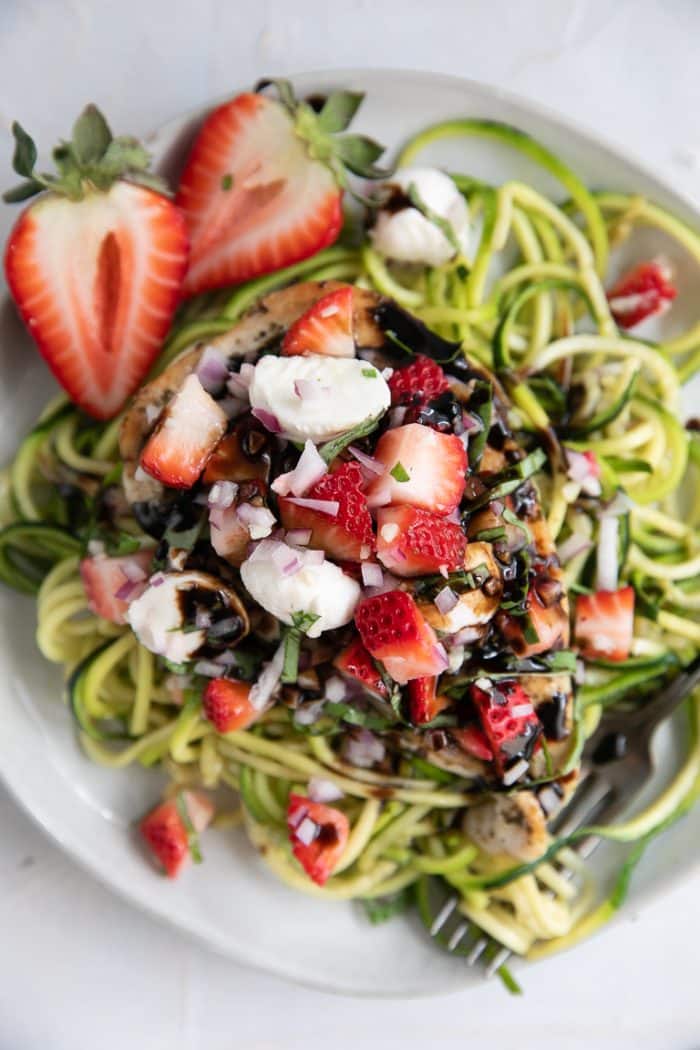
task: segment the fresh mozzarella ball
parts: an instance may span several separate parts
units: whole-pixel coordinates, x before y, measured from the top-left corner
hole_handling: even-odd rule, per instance
[[[204,590],[220,593],[225,589],[212,577],[207,574],[191,571],[174,573],[161,573],[152,578],[146,591],[129,605],[127,617],[129,623],[142,644],[152,652],[162,656],[175,664],[191,660],[206,640],[206,629],[192,630],[186,619],[186,604],[183,597],[187,591],[194,590],[201,594]],[[182,631],[187,623],[188,631]]]
[[[389,407],[391,400],[390,390],[380,371],[361,359],[337,358],[312,354],[304,356],[280,357],[269,355],[259,359],[249,389],[251,407],[261,411],[260,417],[267,426],[266,413],[274,417],[283,435],[292,440],[319,443],[329,440],[382,413]],[[321,396],[299,396],[308,388],[308,384],[318,384]]]
[[[342,626],[350,621],[361,594],[360,586],[332,562],[325,560],[319,564],[312,561],[317,552],[299,550],[275,541],[263,541],[242,565],[240,570],[242,582],[255,601],[284,623],[292,625],[294,612],[315,613],[319,618],[306,632],[309,637],[316,638],[323,632]],[[297,571],[289,572],[290,566]]]
[[[450,260],[456,252],[444,233],[417,208],[408,204],[398,210],[380,209],[370,234],[376,249],[383,255],[393,260],[438,266]],[[450,177],[435,168],[404,168],[394,173],[388,185],[407,195],[411,186],[414,186],[422,203],[431,211],[449,223],[461,247],[465,251],[469,228],[469,215],[466,202]]]

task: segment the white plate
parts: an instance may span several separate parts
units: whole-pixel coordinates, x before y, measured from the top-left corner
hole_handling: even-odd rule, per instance
[[[368,996],[429,995],[458,989],[478,978],[460,962],[435,951],[415,922],[399,919],[374,929],[352,905],[320,903],[279,885],[241,835],[208,834],[205,841],[206,862],[171,884],[152,871],[132,841],[129,827],[158,795],[159,777],[138,767],[115,773],[90,764],[77,748],[69,714],[61,700],[61,671],[41,659],[34,646],[34,602],[4,591],[0,596],[0,673],[5,686],[0,696],[0,772],[17,799],[51,837],[98,878],[138,906],[231,957],[264,970],[327,989]],[[485,117],[508,122],[534,135],[569,162],[590,186],[644,192],[700,227],[700,217],[690,204],[642,169],[586,133],[530,104],[469,81],[423,73],[387,71],[352,71],[300,76],[294,82],[301,93],[344,87],[368,92],[356,126],[394,148],[409,135],[434,121],[461,116]],[[19,325],[8,303],[0,314],[0,462],[8,460],[54,386]],[[700,808],[653,847],[633,883],[631,902],[636,906],[646,893],[659,893],[699,863]],[[560,197],[560,189],[528,162],[501,147],[472,139],[437,147],[434,160],[495,182],[519,176]],[[187,117],[168,124],[149,144],[161,164],[173,165],[198,118]],[[699,274],[686,266],[675,316],[687,323]],[[659,742],[660,778],[666,774],[677,748],[679,734],[670,732]],[[662,239],[646,232],[641,250],[658,251]],[[602,878],[611,863],[603,848],[595,857]],[[6,207],[0,215],[5,235],[15,213]]]

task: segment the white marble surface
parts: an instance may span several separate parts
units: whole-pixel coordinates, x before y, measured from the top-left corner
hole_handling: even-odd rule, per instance
[[[696,1050],[700,1045],[700,1014],[697,991],[700,879],[688,882],[572,954],[525,972],[526,997],[511,1001],[495,983],[449,999],[430,1002],[357,1002],[301,989],[224,962],[127,907],[87,877],[45,839],[0,789],[0,1050],[143,1050],[177,1046],[187,1050],[280,1050],[367,1047],[389,1050],[434,1045],[450,1050],[483,1040],[489,1047]],[[16,116],[45,144],[64,132],[88,97],[105,107],[116,129],[142,133],[171,116],[265,74],[338,67],[397,66],[461,74],[497,84],[547,104],[612,138],[653,165],[700,202],[700,95],[697,54],[700,31],[700,5],[694,0],[430,0],[257,0],[0,0],[0,157],[9,164],[9,123]]]

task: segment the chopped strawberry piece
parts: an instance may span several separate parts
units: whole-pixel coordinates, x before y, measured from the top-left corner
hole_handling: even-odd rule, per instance
[[[408,365],[394,371],[389,380],[393,405],[423,405],[447,390],[449,385],[444,373],[439,364],[428,357],[423,355],[416,355]]]
[[[632,328],[647,318],[665,312],[677,295],[677,290],[672,281],[672,270],[665,260],[652,260],[637,266],[619,280],[607,294],[608,301],[615,321],[621,327],[627,329]]]
[[[245,729],[257,719],[261,712],[252,705],[249,698],[251,686],[245,682],[223,678],[216,678],[209,681],[203,693],[203,710],[205,718],[213,724],[219,733],[225,733]]]
[[[542,731],[542,727],[531,701],[520,685],[511,681],[500,681],[491,685],[487,691],[474,684],[471,688],[471,696],[477,709],[485,737],[492,752],[497,770],[501,776],[506,769],[520,759],[529,759]]]
[[[293,854],[313,881],[319,885],[324,885],[333,872],[344,851],[349,835],[349,822],[344,813],[336,808],[313,801],[309,798],[292,793],[289,798],[287,813],[287,824]]]
[[[181,388],[164,410],[142,453],[140,464],[142,469],[164,484],[176,488],[187,489],[194,485],[226,429],[228,420],[224,412],[203,387],[195,374],[190,374],[185,380]]]
[[[182,175],[176,201],[184,213],[191,238],[191,260],[183,291],[188,296],[215,287],[234,284],[277,270],[315,254],[335,241],[342,227],[341,191],[330,168],[310,155],[307,145],[298,133],[294,117],[278,101],[260,94],[244,93],[216,108],[205,120],[195,140]]]
[[[415,423],[388,430],[379,439],[374,456],[385,467],[385,473],[372,482],[367,491],[367,498],[370,508],[389,504],[409,504],[440,515],[448,515],[459,505],[464,492],[467,457],[464,445],[456,435],[442,433]]]
[[[459,729],[451,729],[450,734],[461,749],[474,757],[483,761],[489,762],[493,760],[493,752],[486,737],[481,729],[476,726],[469,726]]]
[[[417,725],[429,723],[446,707],[448,702],[446,697],[436,695],[437,683],[438,679],[434,676],[416,678],[408,682],[407,688],[410,719],[413,724]]]
[[[345,676],[358,682],[368,691],[379,697],[386,698],[387,690],[380,674],[363,644],[358,638],[345,649],[340,652],[333,662],[334,667]]]
[[[499,617],[499,627],[505,639],[519,657],[524,658],[541,654],[553,649],[564,648],[569,644],[569,618],[559,598],[548,605],[543,601],[538,590],[543,594],[549,584],[560,590],[559,582],[540,577],[529,590],[526,604],[527,616],[503,614]]]
[[[412,597],[404,591],[395,590],[364,599],[355,610],[355,621],[364,645],[373,657],[382,662],[387,672],[396,682],[403,684],[415,678],[440,674],[447,668],[447,659],[443,647],[437,643],[436,635],[426,621]]]
[[[144,549],[129,555],[111,557],[103,554],[84,558],[80,564],[80,574],[90,610],[96,615],[115,624],[124,625],[127,621],[127,611],[131,602],[140,596],[147,587],[148,577],[154,554],[154,549]]]
[[[355,462],[342,463],[332,474],[327,474],[309,489],[304,498],[338,504],[337,514],[333,514],[296,503],[293,498],[279,498],[280,515],[285,529],[312,529],[310,544],[312,548],[321,549],[335,559],[343,561],[355,561],[368,558],[376,545],[366,497],[362,490],[364,481],[360,465]]]
[[[177,798],[168,800],[157,806],[142,819],[139,826],[140,833],[154,856],[163,868],[168,877],[175,878],[192,857],[198,858],[197,835],[207,827],[214,813],[214,807],[207,797],[200,793],[187,790],[179,793]]]
[[[355,346],[353,336],[353,288],[348,285],[336,289],[318,300],[290,327],[284,338],[281,351],[283,355],[303,355],[311,353],[335,357],[355,357]]]
[[[583,656],[587,658],[600,658],[617,661],[623,660],[629,655],[633,633],[635,594],[632,586],[627,586],[616,591],[599,591],[591,595],[578,595],[576,602],[575,631],[576,641]]]
[[[409,577],[454,570],[462,566],[467,539],[461,526],[429,512],[409,506],[380,508],[377,513],[377,556],[387,568],[398,576]]]

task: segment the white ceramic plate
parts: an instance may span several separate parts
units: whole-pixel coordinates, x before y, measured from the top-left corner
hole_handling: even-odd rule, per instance
[[[159,775],[135,768],[115,773],[90,764],[77,747],[68,711],[61,702],[61,671],[40,658],[34,644],[34,602],[4,591],[0,595],[0,726],[0,773],[17,799],[55,841],[105,883],[138,906],[231,957],[264,970],[327,989],[369,996],[428,995],[459,989],[479,978],[458,961],[436,951],[415,922],[399,919],[374,929],[353,905],[321,903],[280,886],[241,835],[209,834],[205,841],[206,862],[172,884],[153,872],[131,839],[131,824],[159,794]],[[530,104],[469,81],[423,73],[384,71],[352,71],[297,77],[295,83],[300,93],[343,87],[367,92],[356,126],[394,149],[409,135],[434,121],[466,115],[506,121],[533,134],[571,164],[589,185],[642,192],[700,227],[700,215],[670,188],[593,136]],[[8,302],[0,313],[0,463],[8,460],[54,387],[49,375],[22,331]],[[697,864],[700,856],[700,808],[651,849],[633,885],[632,899],[637,906],[645,893],[659,893]],[[473,139],[438,147],[431,160],[497,182],[520,176],[558,197],[562,191],[525,159],[505,149]],[[165,168],[175,165],[199,118],[190,116],[172,122],[153,137],[149,146]],[[698,285],[698,271],[672,253],[684,265],[680,297],[673,313],[683,327],[692,317],[692,292]],[[660,784],[678,751],[681,733],[670,729],[658,743]],[[647,232],[633,250],[645,253],[669,247]],[[595,861],[603,879],[612,862],[610,851],[600,849]],[[15,213],[6,206],[1,213],[3,241]]]

